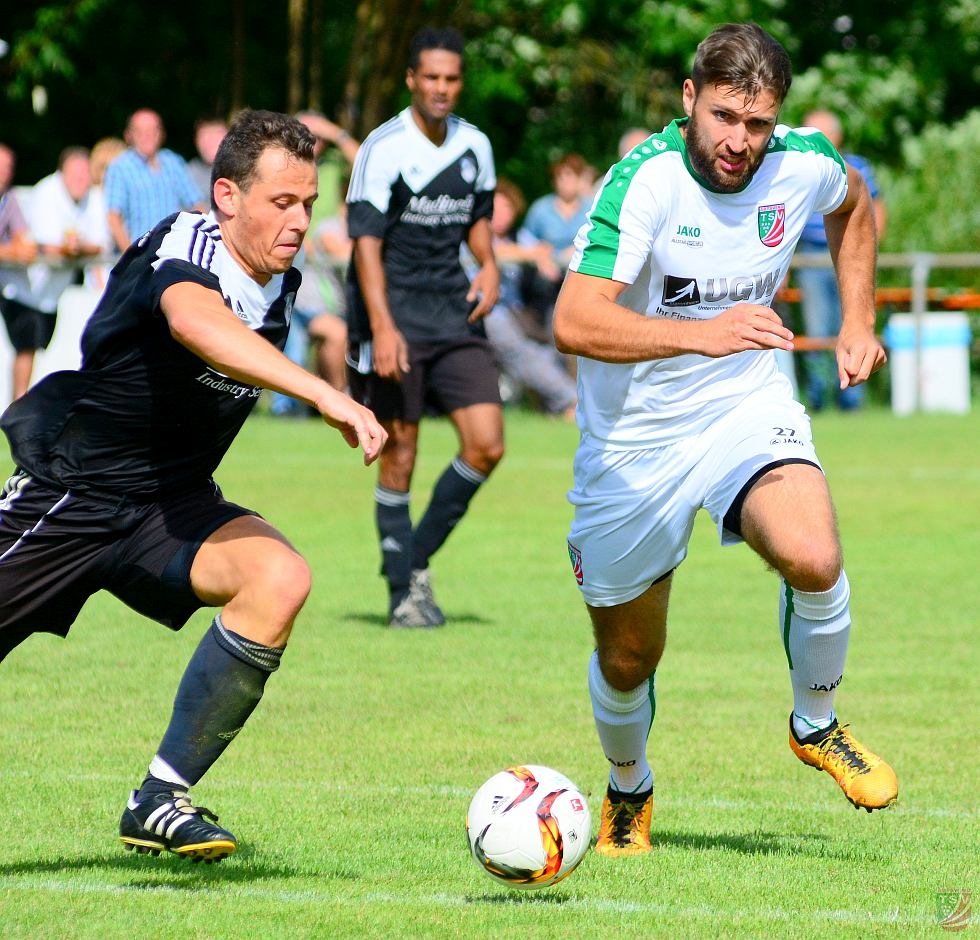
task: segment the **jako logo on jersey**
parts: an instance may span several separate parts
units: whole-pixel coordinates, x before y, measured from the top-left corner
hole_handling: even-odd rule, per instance
[[[581,552],[568,541],[567,545],[569,557],[573,568],[573,572],[578,585],[582,586],[584,578]]]
[[[293,308],[296,295],[295,292],[291,292],[284,297],[284,315],[287,326],[291,323],[291,315]]]
[[[473,159],[467,156],[462,158],[460,162],[460,174],[462,179],[468,184],[473,183],[477,175],[477,168]]]
[[[773,205],[760,206],[758,210],[758,231],[761,242],[768,247],[776,247],[782,242],[785,231],[785,204],[777,204]]]
[[[774,427],[775,436],[770,442],[770,446],[781,444],[787,444],[803,446],[803,441],[796,437],[796,430],[792,428],[786,428]]]
[[[664,306],[690,306],[699,304],[702,300],[696,279],[688,277],[679,277],[667,274],[664,279],[664,286],[662,302]]]

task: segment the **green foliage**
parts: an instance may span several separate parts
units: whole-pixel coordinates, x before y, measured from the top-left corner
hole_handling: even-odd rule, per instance
[[[901,169],[883,168],[880,183],[889,205],[889,227],[883,247],[890,251],[980,252],[980,204],[972,195],[980,191],[980,162],[976,159],[980,148],[980,110],[975,110],[955,125],[931,124],[919,136],[906,138],[901,145]]]
[[[7,87],[7,94],[14,100],[23,100],[30,96],[33,86],[42,85],[52,77],[71,80],[77,77],[76,63],[80,45],[91,18],[113,0],[76,0],[71,3],[63,3],[37,8],[33,25],[16,34],[10,52],[13,77]]]
[[[837,112],[842,122],[846,149],[863,155],[877,162],[895,162],[897,151],[894,142],[912,133],[923,111],[937,117],[943,103],[928,93],[911,60],[897,61],[881,55],[834,53],[827,54],[820,64],[795,76],[781,119],[790,124],[799,124],[807,111],[820,107]]]
[[[859,5],[827,0],[796,4],[781,0],[521,0],[470,0],[455,5],[447,0],[321,0],[323,34],[308,37],[307,50],[319,45],[324,65],[319,98],[335,117],[348,86],[362,81],[392,87],[385,115],[404,105],[404,85],[369,57],[371,28],[409,33],[424,21],[453,22],[467,37],[466,87],[459,111],[489,133],[501,174],[515,179],[531,198],[549,190],[548,164],[562,153],[577,151],[602,171],[613,161],[620,133],[634,124],[657,130],[680,113],[680,90],[698,42],[715,24],[751,18],[773,32],[789,49],[797,75],[782,117],[792,124],[814,105],[833,107],[844,117],[847,147],[871,159],[887,181],[886,196],[894,216],[886,244],[933,251],[939,244],[960,250],[976,245],[975,209],[948,180],[975,188],[968,142],[947,162],[919,156],[942,146],[930,136],[914,142],[926,127],[956,124],[974,108],[980,75],[980,0],[867,0]],[[170,147],[190,157],[194,119],[230,110],[232,81],[237,75],[244,104],[279,109],[286,107],[287,9],[258,0],[234,0],[226,5],[174,0],[154,8],[150,32],[144,7],[121,0],[21,0],[6,11],[2,29],[11,51],[0,63],[0,120],[4,140],[18,152],[18,183],[30,184],[52,170],[59,151],[69,143],[92,145],[100,136],[120,134],[128,114],[137,107],[155,107],[164,115]],[[44,86],[49,109],[41,115],[31,111],[31,91]],[[344,118],[363,135],[356,106]],[[352,48],[359,48],[368,72],[350,60]],[[244,26],[241,42],[232,29],[239,19]],[[920,233],[932,228],[925,241],[915,243]],[[368,35],[368,50],[356,43]]]
[[[372,510],[374,477],[331,431],[314,422],[252,418],[217,476],[229,497],[264,512],[312,562],[315,584],[282,663],[250,723],[194,792],[241,838],[241,850],[227,862],[209,866],[124,853],[115,835],[127,791],[139,781],[169,715],[176,683],[210,616],[203,611],[176,637],[103,595],[89,603],[67,640],[34,636],[0,665],[0,749],[5,837],[0,844],[0,903],[4,939],[210,936],[237,938],[579,938],[938,937],[936,892],[976,885],[978,653],[975,623],[979,603],[976,444],[980,415],[894,417],[884,410],[816,416],[813,428],[840,515],[856,619],[839,709],[856,734],[896,766],[902,791],[897,809],[870,815],[852,810],[831,780],[797,763],[785,743],[790,691],[776,623],[776,585],[772,575],[746,548],[721,548],[706,517],[696,525],[690,556],[676,575],[668,648],[658,676],[658,710],[649,745],[657,782],[653,856],[607,861],[591,853],[573,875],[554,888],[520,895],[494,885],[467,856],[462,823],[470,796],[488,775],[517,760],[553,764],[587,792],[595,819],[608,769],[595,737],[584,676],[593,640],[565,553],[574,428],[536,415],[509,413],[507,456],[433,565],[436,591],[452,622],[439,631],[386,631]],[[454,451],[455,438],[445,421],[427,423],[415,491],[420,501]]]

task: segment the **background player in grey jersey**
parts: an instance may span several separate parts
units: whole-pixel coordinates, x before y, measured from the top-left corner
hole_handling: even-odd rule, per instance
[[[491,147],[485,135],[453,113],[463,84],[463,43],[455,29],[423,29],[413,39],[406,79],[412,105],[368,135],[357,154],[348,193],[348,226],[354,245],[349,277],[350,299],[348,312],[350,385],[352,395],[375,411],[390,436],[379,462],[376,513],[384,574],[389,586],[389,624],[396,627],[440,626],[445,619],[432,594],[427,564],[463,516],[473,496],[503,456],[503,423],[497,366],[480,321],[495,305],[500,287],[490,228],[495,177]],[[414,530],[410,515],[410,485],[415,465],[421,416],[431,407],[449,416],[459,436],[459,453],[437,481],[429,505]],[[479,264],[471,285],[459,259],[464,239]]]
[[[559,350],[579,354],[579,415],[582,433],[570,498],[576,508],[568,549],[592,619],[597,648],[590,664],[589,685],[596,725],[611,770],[596,850],[605,855],[649,852],[654,780],[645,749],[654,714],[653,675],[663,653],[673,569],[684,559],[697,510],[708,508],[726,544],[743,540],[781,576],[779,627],[789,664],[794,706],[789,731],[791,749],[801,761],[831,774],[853,805],[873,810],[894,803],[899,788],[893,770],[837,723],[833,698],[842,678],[850,625],[849,592],[830,493],[813,448],[807,417],[775,365],[773,349],[792,350],[792,337],[770,305],[807,217],[815,210],[823,214],[845,308],[836,361],[841,388],[864,382],[886,359],[874,332],[875,233],[869,194],[859,174],[846,166],[824,136],[777,125],[777,116],[792,77],[784,48],[754,23],[721,26],[700,44],[682,95],[686,117],[637,146],[612,169],[582,231],[556,309],[554,325]],[[752,762],[751,729],[731,728],[732,749]]]
[[[217,151],[211,215],[179,213],[167,218],[128,249],[116,267],[84,334],[82,369],[51,374],[8,408],[0,420],[18,468],[0,495],[0,659],[35,631],[65,635],[88,597],[102,589],[176,631],[201,606],[222,608],[192,656],[177,691],[172,718],[141,787],[132,793],[120,822],[120,836],[126,847],[157,854],[164,849],[195,860],[217,861],[234,851],[237,839],[211,813],[192,804],[188,793],[235,737],[261,698],[268,676],[278,668],[290,631],[311,587],[308,565],[279,532],[254,513],[224,500],[211,475],[265,386],[307,401],[371,464],[387,438],[371,412],[282,356],[290,310],[300,279],[292,264],[306,234],[317,189],[312,136],[294,117],[247,110],[237,119]]]

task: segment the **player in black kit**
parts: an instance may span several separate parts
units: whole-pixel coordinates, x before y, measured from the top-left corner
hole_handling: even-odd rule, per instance
[[[250,110],[241,114],[222,143],[213,167],[211,214],[178,213],[135,241],[119,262],[82,337],[82,368],[50,375],[8,408],[0,420],[17,467],[0,495],[0,659],[35,631],[65,636],[89,595],[107,589],[135,610],[177,631],[200,606],[221,608],[190,660],[176,694],[171,721],[140,788],[132,792],[119,827],[125,847],[155,854],[165,850],[196,860],[216,861],[234,852],[237,840],[212,813],[191,803],[188,791],[214,763],[257,705],[269,675],[277,669],[293,623],[311,588],[308,565],[279,532],[250,510],[225,501],[211,476],[266,386],[308,402],[371,464],[387,437],[370,411],[288,360],[281,351],[300,277],[291,266],[306,233],[317,188],[312,135],[293,117]]]
[[[413,38],[406,78],[412,105],[368,135],[357,154],[348,193],[348,227],[355,244],[349,276],[349,373],[352,396],[375,411],[390,436],[379,462],[376,513],[384,574],[389,586],[389,624],[394,627],[435,627],[446,621],[432,594],[428,563],[468,508],[471,499],[503,456],[503,423],[497,364],[479,320],[493,309],[499,290],[499,274],[494,258],[489,224],[496,181],[491,146],[484,133],[452,113],[462,88],[463,43],[456,30],[426,28]],[[420,419],[429,409],[448,415],[458,433],[459,452],[436,483],[429,505],[414,530],[410,516],[410,485],[416,459]],[[465,239],[480,267],[471,285],[460,263],[460,246]]]

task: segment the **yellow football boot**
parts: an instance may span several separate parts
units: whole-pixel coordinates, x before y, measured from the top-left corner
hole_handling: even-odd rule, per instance
[[[638,855],[652,851],[650,832],[653,808],[653,792],[637,798],[607,790],[602,807],[600,825],[595,851],[600,854],[611,857]]]
[[[890,806],[898,799],[898,782],[895,772],[884,760],[857,741],[847,729],[848,725],[840,726],[835,718],[829,727],[801,739],[796,736],[791,714],[789,744],[794,753],[802,762],[831,775],[841,788],[848,800],[857,808],[865,808],[868,812]]]

